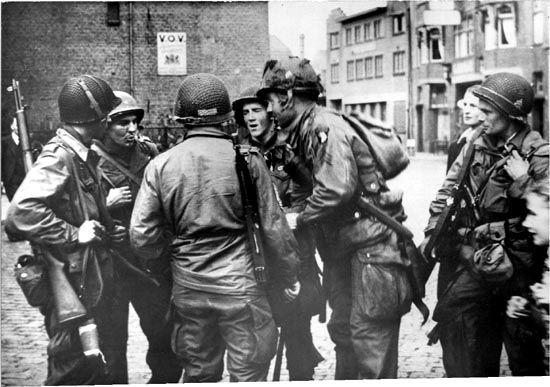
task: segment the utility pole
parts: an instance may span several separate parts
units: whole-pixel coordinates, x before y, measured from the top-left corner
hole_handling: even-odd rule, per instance
[[[412,46],[411,3],[410,1],[407,2],[406,19],[407,49],[407,71],[408,79],[406,112],[407,110],[406,121],[406,136],[407,138],[406,145],[409,151],[414,153],[415,145],[415,136],[413,128],[413,115],[412,111],[413,107],[413,79],[412,52],[413,44]]]

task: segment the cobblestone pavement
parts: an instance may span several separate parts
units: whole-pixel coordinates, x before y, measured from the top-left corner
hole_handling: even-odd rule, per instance
[[[34,308],[28,306],[13,277],[13,267],[16,257],[28,251],[27,242],[9,243],[2,228],[1,295],[1,368],[2,386],[42,385],[46,377],[46,353],[47,339],[41,314]],[[422,239],[422,230],[428,219],[428,205],[444,176],[445,156],[437,156],[425,154],[417,154],[412,160],[408,169],[401,175],[389,182],[390,188],[400,188],[405,190],[405,208],[409,216],[406,225],[415,233],[415,242],[420,243]],[[444,376],[441,358],[441,349],[439,345],[427,346],[426,328],[420,327],[421,315],[414,309],[402,319],[400,339],[399,378],[436,378]],[[130,320],[130,335],[128,347],[129,381],[133,384],[146,383],[149,377],[149,371],[145,362],[146,340],[140,329],[136,315],[132,310]],[[324,324],[319,323],[315,316],[312,322],[314,341],[325,360],[316,368],[315,380],[329,380],[333,379],[335,365],[333,347]],[[435,304],[435,280],[433,275],[428,282],[426,303],[432,311]],[[502,375],[509,375],[506,359],[503,355],[502,364]],[[288,373],[283,362],[281,381],[288,380]],[[7,201],[3,194],[2,199],[2,218],[4,218]],[[229,381],[226,373],[223,380]]]

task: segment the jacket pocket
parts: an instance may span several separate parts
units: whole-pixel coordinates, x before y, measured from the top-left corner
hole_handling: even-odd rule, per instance
[[[359,306],[361,311],[367,318],[375,320],[394,320],[398,319],[409,311],[412,303],[412,290],[409,281],[407,277],[406,268],[400,265],[392,264],[388,265],[380,264],[363,263],[354,258],[352,261],[352,273],[353,289],[357,290],[353,296],[355,304]]]
[[[253,328],[252,333],[254,340],[254,345],[249,357],[249,361],[258,364],[265,364],[270,362],[275,355],[276,351],[278,332],[272,316],[270,307],[265,297],[258,297],[258,298],[251,300],[247,305],[251,315]]]

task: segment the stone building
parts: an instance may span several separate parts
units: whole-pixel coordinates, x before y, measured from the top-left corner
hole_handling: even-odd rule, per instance
[[[144,125],[151,128],[168,126],[176,89],[187,73],[208,72],[216,74],[227,84],[231,97],[235,97],[245,86],[259,81],[264,63],[269,57],[268,1],[234,2],[152,2],[11,2],[2,4],[2,115],[10,117],[13,113],[13,97],[5,91],[13,78],[18,79],[26,102],[31,108],[28,113],[29,126],[32,131],[56,129],[58,122],[57,97],[62,85],[68,78],[85,72],[102,77],[115,88],[132,93],[145,109]],[[177,54],[160,55],[162,32],[165,39],[181,39],[179,49],[183,43],[185,48]],[[179,65],[177,75],[160,75],[162,60]]]

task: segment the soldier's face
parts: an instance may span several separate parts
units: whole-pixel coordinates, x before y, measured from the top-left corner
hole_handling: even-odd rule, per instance
[[[243,119],[246,126],[252,136],[256,138],[261,137],[269,130],[271,122],[269,119],[267,110],[262,104],[255,102],[244,104],[242,109]]]
[[[500,136],[504,136],[511,123],[510,119],[505,115],[499,111],[492,105],[480,99],[479,104],[479,110],[483,113],[484,117],[483,127],[485,128],[487,135]]]
[[[531,192],[526,197],[527,207],[528,213],[523,223],[524,227],[528,229],[533,235],[533,242],[537,245],[548,245],[550,237],[549,223],[550,221],[548,200],[543,196],[537,193]]]
[[[279,124],[282,128],[285,128],[291,124],[294,119],[295,114],[292,109],[289,109],[287,105],[288,101],[288,96],[282,94],[274,92],[269,92],[267,95],[268,106],[267,110],[272,113],[277,120]]]
[[[475,126],[481,123],[484,117],[478,106],[479,104],[479,100],[476,96],[469,92],[467,92],[462,100],[462,111],[463,121],[465,125],[471,126]]]
[[[112,121],[110,122],[109,127],[107,131],[107,136],[116,144],[122,147],[126,147],[128,148],[134,145],[136,138],[139,123],[138,116],[133,113],[129,113],[118,116]]]

